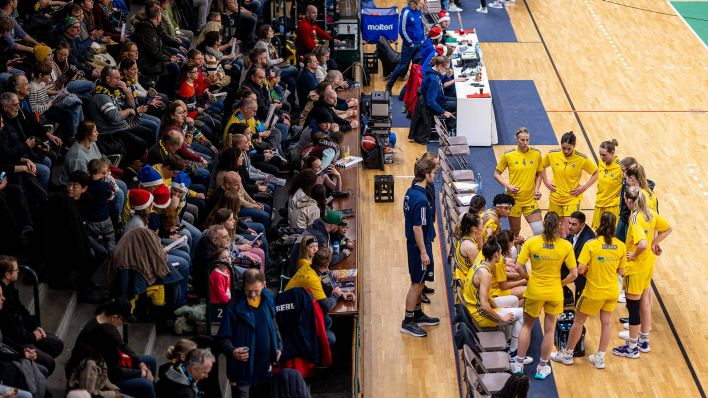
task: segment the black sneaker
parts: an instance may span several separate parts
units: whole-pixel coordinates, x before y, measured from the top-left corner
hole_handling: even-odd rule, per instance
[[[414,318],[415,323],[419,326],[435,326],[440,324],[440,322],[439,318],[431,317],[430,317],[423,313],[423,314],[418,317]]]
[[[416,337],[427,337],[427,332],[419,327],[414,321],[408,321],[404,319],[401,326],[400,330],[402,333],[406,333]]]
[[[424,294],[431,294],[435,292],[435,289],[427,286],[424,286],[423,291]]]
[[[422,292],[421,297],[421,302],[426,304],[430,304],[431,302],[431,301],[424,292],[423,294]]]
[[[625,323],[629,323],[629,317],[620,317],[619,319],[619,323],[623,324]]]

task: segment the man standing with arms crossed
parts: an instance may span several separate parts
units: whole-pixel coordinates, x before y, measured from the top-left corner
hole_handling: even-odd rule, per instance
[[[426,280],[432,281],[434,277],[432,255],[432,242],[435,237],[434,221],[435,207],[434,197],[428,191],[426,187],[433,184],[437,166],[433,159],[424,158],[417,161],[414,168],[414,180],[413,184],[406,193],[403,206],[405,223],[405,233],[407,245],[408,263],[411,285],[406,297],[405,315],[400,331],[418,337],[424,337],[428,335],[420,326],[434,326],[440,323],[439,319],[427,316],[423,312],[421,306],[421,295]]]

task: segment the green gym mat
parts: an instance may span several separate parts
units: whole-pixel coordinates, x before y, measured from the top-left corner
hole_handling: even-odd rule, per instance
[[[708,47],[708,1],[671,1],[669,2],[686,23],[702,41],[705,46]]]

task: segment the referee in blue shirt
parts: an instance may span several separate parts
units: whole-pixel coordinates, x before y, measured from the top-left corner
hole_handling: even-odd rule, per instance
[[[421,297],[426,279],[432,282],[434,274],[433,268],[432,242],[435,237],[434,219],[435,209],[435,202],[434,197],[426,187],[433,184],[437,166],[434,160],[429,158],[422,158],[416,162],[414,170],[414,180],[413,184],[406,193],[403,206],[405,222],[405,231],[407,247],[408,263],[411,285],[407,294],[405,314],[400,331],[418,337],[424,337],[428,335],[420,326],[434,326],[440,323],[439,319],[427,316],[423,312],[421,306]]]

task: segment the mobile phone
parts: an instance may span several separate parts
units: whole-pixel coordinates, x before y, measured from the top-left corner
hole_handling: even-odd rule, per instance
[[[5,179],[6,175],[6,172],[2,171],[4,172],[0,172],[0,182]]]

